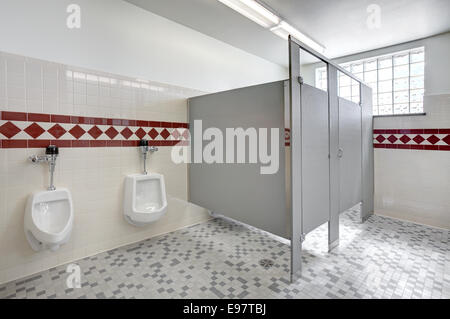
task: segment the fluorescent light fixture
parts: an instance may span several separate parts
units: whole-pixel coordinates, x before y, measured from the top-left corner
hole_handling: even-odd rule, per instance
[[[256,1],[254,0],[240,0],[241,2],[249,7],[264,17],[268,20],[275,24],[277,24],[280,22],[280,18],[262,5]]]
[[[281,20],[282,19],[255,0],[217,0],[262,26],[265,28],[269,28],[272,32],[284,39],[287,39],[289,35],[290,35],[317,51],[324,54],[325,48],[286,22]]]
[[[286,22],[285,21],[281,21],[277,26],[271,28],[270,30],[277,35],[285,39],[287,39],[289,35],[293,35],[292,36],[313,49],[321,53],[324,53],[325,49],[324,47],[305,35],[295,28]]]
[[[262,26],[266,28],[270,28],[280,23],[280,18],[269,10],[257,2],[253,0],[217,0],[219,1],[227,6],[243,15]]]

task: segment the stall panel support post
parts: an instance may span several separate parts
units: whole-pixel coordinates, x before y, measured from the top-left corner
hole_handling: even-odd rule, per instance
[[[300,47],[289,38],[289,67],[290,105],[290,111],[291,147],[291,236],[291,282],[296,281],[301,275],[302,263],[301,265],[302,233],[302,155],[301,116],[300,75]]]
[[[373,118],[372,114],[373,110],[372,103],[372,92],[371,88],[363,84],[360,85],[361,95],[361,120],[362,129],[361,134],[362,148],[362,194],[361,217],[361,222],[363,222],[369,218],[373,214],[374,208],[374,161],[373,138]]]
[[[328,95],[329,117],[329,163],[330,181],[329,188],[330,200],[328,230],[328,247],[330,251],[339,245],[339,233],[340,193],[339,170],[340,172],[339,155],[339,108],[337,87],[337,82],[338,70],[332,64],[327,64],[328,84]]]

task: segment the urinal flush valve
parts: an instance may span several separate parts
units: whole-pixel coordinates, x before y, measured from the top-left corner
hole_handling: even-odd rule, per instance
[[[149,151],[153,153],[153,152],[158,151],[158,148],[154,146],[150,146],[149,148],[148,141],[149,140],[142,139],[144,140],[140,140],[139,144],[141,152],[143,156],[144,165],[144,169],[143,174],[147,175],[148,174],[146,166],[147,154]]]
[[[50,181],[50,185],[47,190],[54,190],[56,189],[54,185],[54,173],[56,164],[56,160],[59,154],[59,150],[58,147],[54,145],[49,145],[46,149],[45,155],[33,155],[28,158],[34,163],[39,163],[44,162],[49,163]]]

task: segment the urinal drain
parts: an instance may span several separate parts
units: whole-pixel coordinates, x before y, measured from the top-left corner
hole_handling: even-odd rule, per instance
[[[270,259],[262,259],[259,261],[259,265],[266,269],[270,268],[274,265],[274,261]]]

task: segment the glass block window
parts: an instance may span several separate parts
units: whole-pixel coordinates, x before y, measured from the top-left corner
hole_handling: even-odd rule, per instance
[[[327,71],[326,67],[315,68],[315,79],[316,87],[325,91],[327,91]]]
[[[341,66],[372,87],[373,93],[373,115],[380,115],[423,113],[424,77],[424,48],[421,47],[388,55],[340,64]],[[339,74],[339,95],[355,102],[359,102],[359,87],[358,82],[341,73]],[[326,68],[316,68],[316,87],[326,90]]]
[[[360,102],[360,83],[357,81],[353,79],[344,73],[338,71],[338,96],[349,100],[353,102],[358,103]],[[349,71],[350,71],[351,67],[347,66],[343,67]]]

